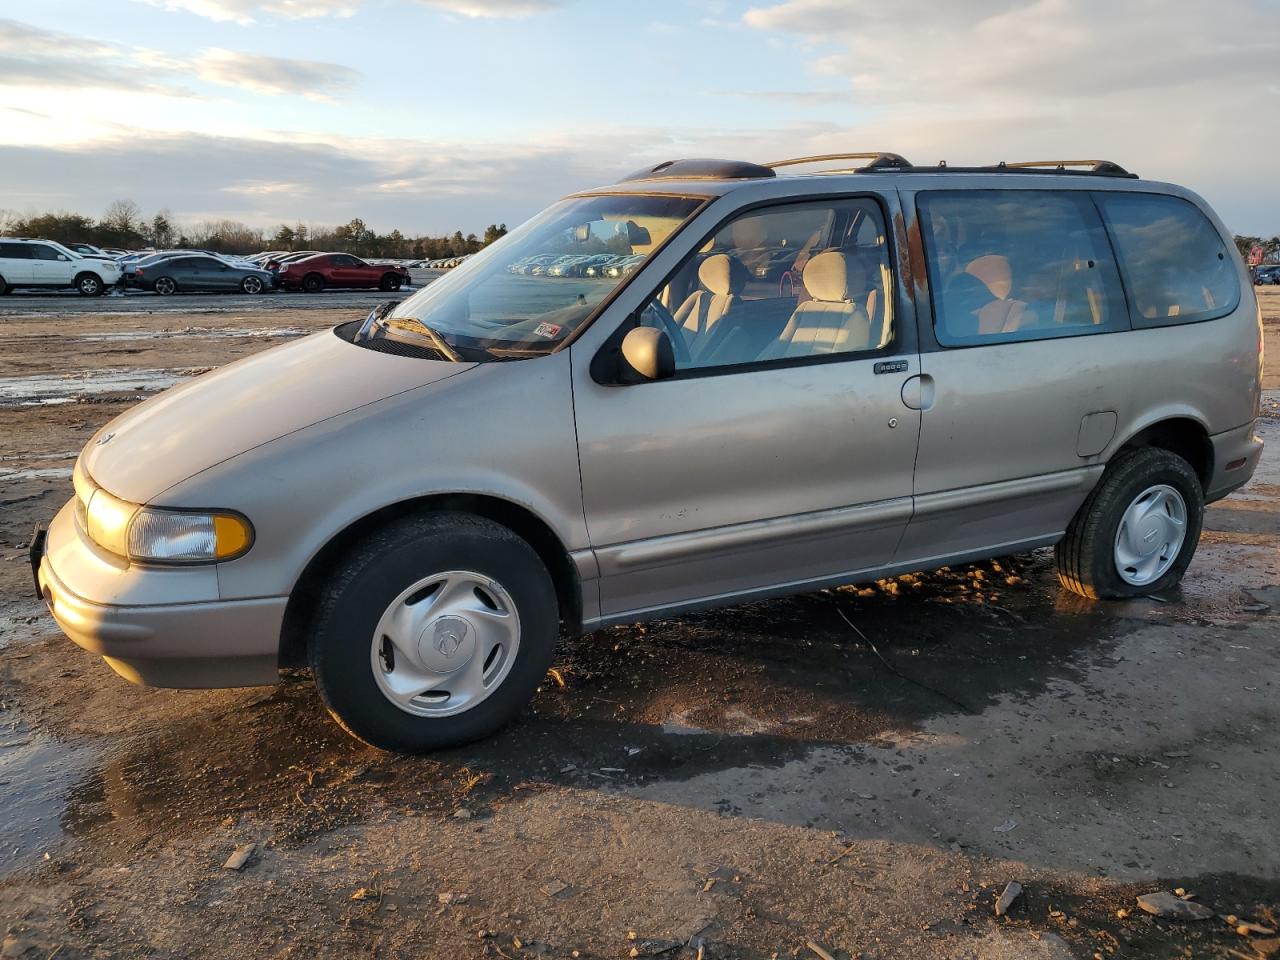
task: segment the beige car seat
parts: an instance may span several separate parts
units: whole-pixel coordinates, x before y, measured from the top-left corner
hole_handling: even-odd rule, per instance
[[[812,258],[802,271],[804,285],[811,299],[798,305],[785,328],[774,342],[765,348],[759,359],[775,359],[871,349],[870,323],[864,305],[867,288],[865,273],[861,264],[838,251],[827,251]]]

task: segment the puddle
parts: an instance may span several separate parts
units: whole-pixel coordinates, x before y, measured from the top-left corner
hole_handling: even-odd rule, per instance
[[[83,343],[178,340],[261,339],[287,339],[300,337],[316,331],[293,327],[263,328],[244,327],[233,328],[186,327],[172,330],[149,330],[115,331],[75,335],[41,334],[25,334],[0,337],[0,344],[35,343],[58,343],[62,344]]]
[[[134,393],[155,392],[166,389],[194,376],[206,372],[207,368],[136,369],[122,368],[108,368],[98,370],[62,375],[51,374],[0,378],[0,406],[22,406],[74,402],[78,397],[119,392]]]
[[[1076,675],[1090,658],[1106,655],[1114,638],[1141,623],[1064,600],[1050,581],[1050,557],[1033,557],[884,582],[884,586],[821,593],[632,628],[601,631],[566,644],[556,664],[565,686],[548,681],[516,724],[481,742],[428,757],[395,757],[367,748],[348,738],[326,715],[308,678],[297,678],[271,691],[215,693],[196,701],[191,693],[165,692],[152,701],[157,714],[142,733],[116,740],[70,794],[63,820],[66,829],[107,849],[214,828],[228,816],[251,815],[287,844],[348,824],[408,812],[446,815],[458,806],[498,806],[547,785],[605,790],[687,780],[720,770],[777,767],[804,757],[817,747],[838,749],[856,764],[859,748],[897,735],[940,713],[981,712],[1000,697],[1041,692],[1058,678]],[[846,610],[880,652],[875,654],[837,614]],[[75,682],[87,687],[116,682],[93,669]],[[1001,571],[1018,582],[995,590],[989,580]]]
[[[47,468],[20,470],[0,468],[0,483],[23,480],[44,479],[69,479],[72,475],[73,470],[70,466],[65,468]]]
[[[73,450],[44,453],[45,452],[28,452],[13,454],[0,455],[0,463],[4,463],[18,461],[22,462],[41,461],[74,460],[81,451]]]
[[[0,810],[4,811],[4,830],[0,845],[0,877],[20,868],[39,862],[44,852],[53,847],[62,835],[61,816],[69,791],[91,765],[98,752],[86,746],[71,746],[29,734],[9,732],[0,734]]]

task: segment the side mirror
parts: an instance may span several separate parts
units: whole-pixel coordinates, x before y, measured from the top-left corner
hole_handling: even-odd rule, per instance
[[[619,382],[627,384],[632,384],[669,378],[675,373],[676,367],[674,349],[666,332],[660,329],[649,327],[636,327],[626,334],[621,345],[619,360]]]

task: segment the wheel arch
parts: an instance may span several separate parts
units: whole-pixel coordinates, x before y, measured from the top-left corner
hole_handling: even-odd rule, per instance
[[[278,659],[280,667],[299,667],[305,665],[307,644],[312,620],[323,584],[350,547],[375,530],[399,518],[416,513],[452,511],[480,516],[507,527],[531,545],[547,567],[556,589],[562,629],[576,633],[582,626],[582,594],[577,569],[559,537],[545,520],[523,505],[492,495],[468,493],[444,493],[412,498],[382,507],[353,521],[333,536],[312,556],[290,592],[281,631]]]
[[[1157,419],[1138,428],[1117,447],[1111,459],[1128,450],[1152,447],[1163,449],[1178,455],[1188,462],[1196,473],[1203,487],[1208,487],[1214,472],[1214,449],[1210,434],[1203,420],[1187,412],[1183,412]]]

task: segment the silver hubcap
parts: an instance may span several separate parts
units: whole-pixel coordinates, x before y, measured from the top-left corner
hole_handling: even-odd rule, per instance
[[[262,286],[261,281],[254,277],[250,277],[245,279],[244,287],[247,293],[255,294],[259,292]]]
[[[173,281],[166,278],[162,278],[156,282],[155,287],[156,291],[163,295],[171,294],[175,287]]]
[[[380,618],[371,644],[371,664],[376,683],[385,697],[402,710],[418,716],[437,717],[457,714],[476,706],[500,686],[512,669],[519,646],[520,628],[516,607],[502,585],[480,574],[467,571],[449,571],[421,579],[399,594]]]
[[[87,293],[95,293],[98,288],[98,282],[89,277],[81,281],[81,290]]]
[[[1182,548],[1186,536],[1187,510],[1182,495],[1173,487],[1162,484],[1149,488],[1138,496],[1125,511],[1117,532],[1114,555],[1117,570],[1121,578],[1131,585],[1142,586],[1156,581],[1173,566]]]

